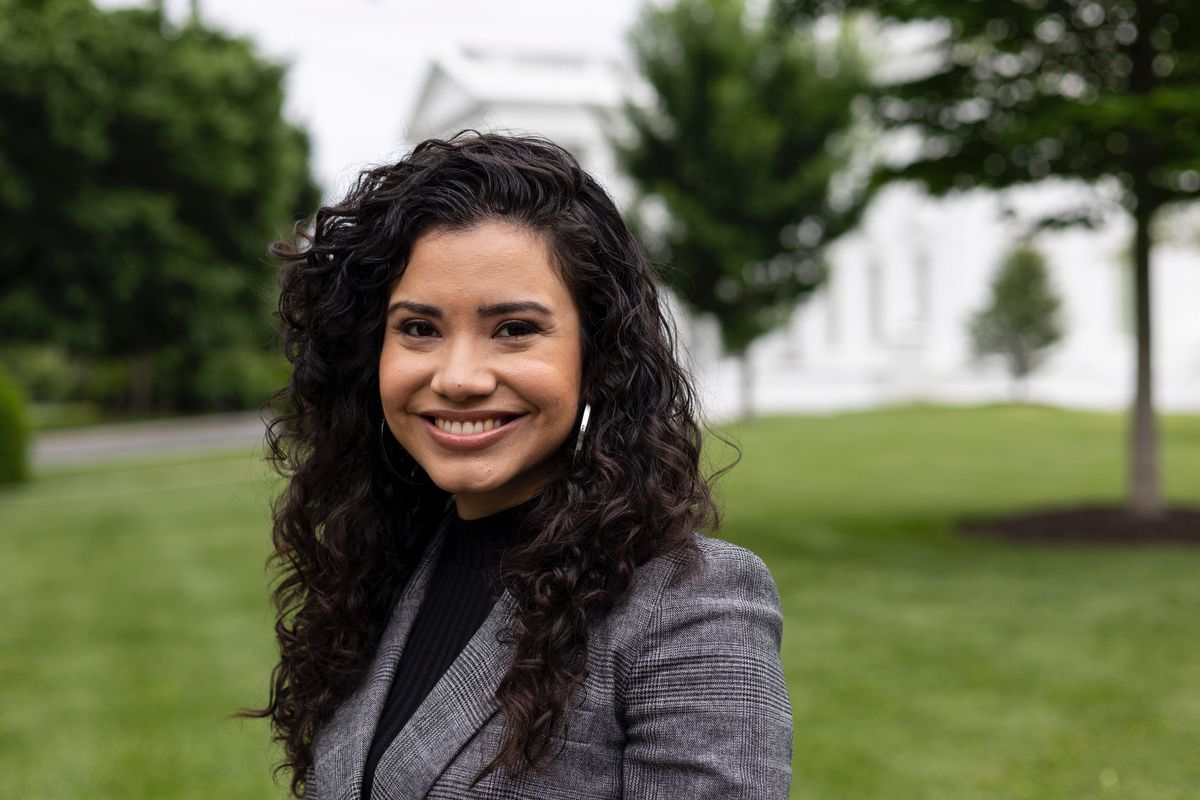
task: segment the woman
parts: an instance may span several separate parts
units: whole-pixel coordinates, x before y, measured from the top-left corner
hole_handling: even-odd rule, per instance
[[[716,507],[699,466],[701,441],[692,386],[674,357],[673,336],[648,262],[608,196],[567,152],[541,139],[471,134],[423,143],[398,164],[365,171],[342,203],[320,209],[300,244],[272,248],[285,262],[280,309],[292,374],[268,437],[275,462],[290,480],[275,509],[279,662],[267,707],[251,713],[271,718],[296,794],[312,798],[784,798],[790,784],[791,716],[779,655],[782,624],[777,590],[763,562],[749,551],[696,532],[717,522]]]

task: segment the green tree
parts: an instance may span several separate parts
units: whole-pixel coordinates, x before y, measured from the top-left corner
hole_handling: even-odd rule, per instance
[[[921,134],[922,150],[910,163],[885,171],[881,179],[917,179],[936,193],[975,187],[1005,187],[1055,176],[1114,185],[1135,226],[1132,261],[1135,291],[1136,385],[1130,430],[1129,509],[1136,516],[1153,517],[1163,514],[1158,467],[1158,438],[1152,393],[1150,278],[1151,232],[1156,215],[1166,206],[1194,201],[1200,191],[1200,138],[1196,112],[1200,101],[1200,5],[1188,0],[847,0],[775,0],[777,21],[803,25],[822,14],[871,11],[885,22],[933,21],[932,70],[880,86],[874,103],[880,120],[888,128],[910,128]],[[1098,193],[1096,202],[1045,219],[1047,224],[1098,223],[1108,208]]]
[[[746,350],[755,339],[784,322],[799,300],[816,288],[826,271],[820,255],[825,245],[854,225],[861,209],[852,192],[831,190],[831,181],[846,168],[850,153],[837,147],[839,134],[848,130],[853,120],[850,101],[863,84],[864,72],[847,38],[823,46],[813,36],[788,34],[751,17],[740,0],[680,0],[668,6],[648,6],[631,36],[637,65],[653,93],[652,104],[626,106],[630,137],[617,143],[618,159],[641,193],[666,212],[665,224],[640,224],[651,255],[670,264],[664,279],[693,311],[714,315],[720,326],[723,347],[743,362],[743,412],[750,413],[750,377]]]
[[[175,31],[153,8],[102,12],[86,0],[0,0],[0,163],[0,270],[0,340],[57,342],[91,358],[126,359],[133,367],[133,404],[146,407],[165,353],[183,371],[214,348],[264,343],[270,338],[271,270],[265,257],[265,242],[287,229],[296,213],[316,205],[305,134],[281,118],[283,69],[260,58],[249,43],[192,23]]]
[[[1013,379],[1014,395],[1018,396],[1024,379],[1039,366],[1049,348],[1062,338],[1060,311],[1061,302],[1052,289],[1043,255],[1030,244],[1023,244],[1014,249],[1003,261],[991,285],[989,304],[971,319],[970,334],[976,356],[998,355],[1003,358]]]

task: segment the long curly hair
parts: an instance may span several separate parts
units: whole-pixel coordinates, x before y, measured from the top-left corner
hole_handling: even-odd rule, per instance
[[[652,267],[606,192],[565,150],[544,139],[463,132],[448,140],[427,140],[396,164],[364,170],[342,202],[322,208],[289,239],[272,244],[271,253],[283,262],[279,306],[284,351],[292,366],[289,384],[273,396],[266,440],[270,460],[288,482],[274,506],[275,629],[280,652],[267,705],[243,713],[270,719],[297,797],[312,764],[314,735],[363,679],[399,593],[448,507],[449,497],[409,458],[413,479],[401,479],[382,447],[378,366],[389,290],[403,273],[415,240],[432,229],[463,230],[492,219],[518,224],[542,236],[578,308],[583,332],[582,397],[594,410],[579,458],[569,459],[575,436],[563,443],[561,475],[543,487],[523,521],[518,542],[504,555],[499,580],[515,600],[515,615],[505,636],[514,658],[494,697],[506,723],[500,750],[475,781],[502,766],[511,778],[544,765],[553,735],[565,723],[573,690],[586,678],[589,627],[629,596],[636,567],[664,552],[678,551],[687,573],[700,558],[693,531],[716,528],[719,514],[701,462],[701,430],[694,388],[676,357],[674,328],[664,308]]]

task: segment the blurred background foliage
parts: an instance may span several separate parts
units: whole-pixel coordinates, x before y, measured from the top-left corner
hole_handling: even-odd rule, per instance
[[[1150,299],[1151,230],[1161,210],[1200,198],[1200,146],[1196,113],[1200,100],[1200,6],[1190,0],[986,0],[774,0],[771,15],[777,25],[802,30],[826,15],[866,14],[883,26],[923,25],[926,45],[921,63],[876,76],[871,92],[874,119],[887,131],[907,131],[918,141],[912,156],[881,162],[874,182],[915,179],[937,194],[976,187],[1003,188],[1053,176],[1115,186],[1117,208],[1098,191],[1091,202],[1050,213],[1038,221],[1039,226],[1099,225],[1115,211],[1131,215],[1135,231],[1132,259],[1137,370],[1131,420],[1128,509],[1141,518],[1159,517],[1164,509],[1158,469],[1159,440],[1154,410]]]
[[[848,144],[858,121],[850,102],[867,87],[867,65],[850,24],[839,36],[819,38],[810,31],[793,32],[749,11],[741,0],[684,0],[671,4],[646,6],[632,36],[635,64],[650,86],[651,103],[625,103],[628,132],[614,143],[621,166],[639,191],[635,216],[643,240],[666,281],[693,312],[713,315],[725,349],[740,359],[742,370],[742,414],[752,413],[748,347],[761,336],[786,323],[798,302],[819,287],[826,270],[822,257],[824,246],[855,226],[865,203],[865,191],[836,191],[835,177],[849,173],[853,154]]]
[[[271,347],[274,269],[265,256],[266,242],[287,232],[294,220],[315,209],[319,193],[309,171],[307,134],[282,118],[284,68],[261,58],[251,43],[211,30],[196,21],[176,29],[155,9],[98,10],[87,0],[0,0],[0,179],[0,214],[5,228],[0,247],[0,357],[36,402],[74,401],[132,414],[244,408],[258,405],[287,371]]]

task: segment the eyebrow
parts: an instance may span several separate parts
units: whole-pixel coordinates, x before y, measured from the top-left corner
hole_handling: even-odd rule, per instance
[[[553,316],[551,311],[543,305],[534,301],[515,301],[478,306],[476,310],[478,315],[482,317],[490,317],[516,313],[531,312],[537,313],[547,316]],[[426,304],[403,300],[391,302],[387,311],[388,316],[401,309],[437,319],[443,318],[443,312],[439,308]]]
[[[501,303],[481,306],[477,308],[477,313],[483,317],[497,316],[509,314],[533,312],[552,317],[551,311],[543,305],[534,301],[519,301],[513,302]]]
[[[436,307],[425,304],[401,300],[390,303],[386,315],[390,317],[396,310],[407,310],[413,313],[440,319],[443,316],[441,310]]]

